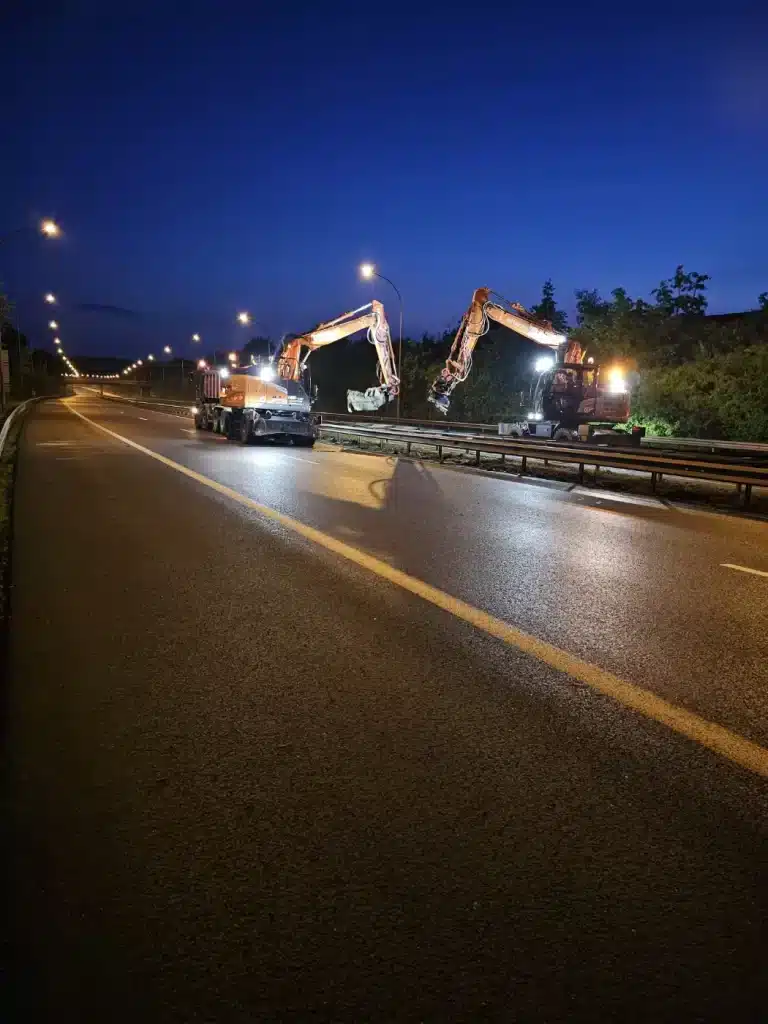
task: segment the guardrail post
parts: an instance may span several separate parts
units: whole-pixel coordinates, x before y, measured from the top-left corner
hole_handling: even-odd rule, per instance
[[[505,466],[505,459],[506,457],[504,453],[502,453],[501,456],[501,465],[504,466]]]
[[[653,493],[655,493],[657,489],[657,485],[658,475],[656,472],[651,472],[651,488]]]
[[[406,446],[406,454],[410,456],[411,452],[411,447],[412,443],[411,441],[407,441]]]
[[[584,481],[584,463],[579,463],[579,483],[583,485]]]
[[[527,456],[523,455],[521,459],[520,475],[524,475],[527,470]]]
[[[744,491],[742,503],[744,507],[747,507],[750,503],[752,491],[752,484],[744,484]]]
[[[443,461],[443,446],[438,444],[437,448],[438,452],[439,462],[442,463]]]
[[[475,466],[479,467],[480,463],[480,452],[478,449],[475,454]]]

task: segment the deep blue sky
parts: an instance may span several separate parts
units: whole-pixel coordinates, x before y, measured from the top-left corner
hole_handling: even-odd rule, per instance
[[[724,5],[723,13],[708,16],[702,3],[468,5],[451,14],[440,4],[281,4],[262,16],[259,4],[154,4],[167,13],[136,14],[142,5],[28,2],[0,18],[5,102],[0,233],[45,213],[58,217],[67,233],[59,243],[20,238],[0,248],[0,277],[19,304],[22,326],[39,342],[47,316],[37,297],[50,288],[62,296],[62,335],[71,352],[113,352],[136,357],[165,341],[180,349],[194,330],[226,347],[239,337],[233,314],[247,308],[271,335],[304,328],[367,301],[372,289],[356,280],[356,264],[369,258],[397,282],[405,297],[407,330],[438,330],[457,320],[475,287],[485,284],[528,305],[536,300],[543,279],[552,276],[562,305],[571,310],[574,288],[622,286],[644,295],[679,263],[712,275],[711,310],[748,309],[768,286],[768,17],[757,3]],[[142,313],[133,319],[75,312],[77,303],[113,304]],[[383,284],[376,291],[396,323],[395,299]]]

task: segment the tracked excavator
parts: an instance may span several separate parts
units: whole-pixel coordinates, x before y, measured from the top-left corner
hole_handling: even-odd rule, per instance
[[[629,398],[627,385],[620,367],[602,367],[591,360],[585,360],[585,352],[577,341],[557,332],[548,321],[535,317],[520,304],[507,302],[487,288],[477,288],[473,295],[471,305],[463,317],[445,365],[431,386],[427,399],[444,414],[448,413],[453,390],[467,379],[471,370],[473,352],[480,338],[487,333],[493,321],[550,350],[551,356],[536,361],[537,380],[531,390],[531,410],[525,420],[505,425],[503,433],[513,436],[535,436],[566,440],[577,440],[593,433],[598,425],[611,426],[629,419]]]
[[[193,412],[197,429],[210,430],[246,444],[268,438],[287,439],[300,446],[313,447],[318,432],[317,419],[311,412],[312,402],[303,384],[307,361],[312,352],[365,329],[377,352],[379,384],[362,392],[351,390],[347,392],[348,411],[376,411],[397,395],[399,387],[390,333],[383,306],[379,301],[374,301],[319,325],[311,331],[287,340],[279,353],[276,366],[271,360],[262,360],[246,366],[219,369],[202,366],[198,378],[196,401]]]

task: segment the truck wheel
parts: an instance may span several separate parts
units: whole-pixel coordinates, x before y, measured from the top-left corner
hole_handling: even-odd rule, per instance
[[[194,414],[194,425],[197,430],[203,430],[203,423],[202,418],[200,413]]]
[[[239,440],[242,445],[247,445],[250,443],[252,436],[252,422],[250,418],[244,415],[240,418],[239,431]]]
[[[205,430],[209,431],[213,431],[213,419],[210,413],[206,413],[203,422],[203,426]]]
[[[560,427],[555,432],[553,436],[553,440],[558,441],[574,441],[573,431],[568,428]]]

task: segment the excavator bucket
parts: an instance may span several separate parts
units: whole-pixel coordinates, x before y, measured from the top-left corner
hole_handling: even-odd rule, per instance
[[[383,407],[390,398],[385,389],[375,388],[371,388],[363,392],[351,390],[347,390],[347,406],[349,412],[373,412]]]

